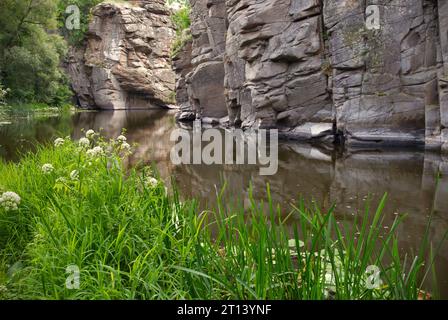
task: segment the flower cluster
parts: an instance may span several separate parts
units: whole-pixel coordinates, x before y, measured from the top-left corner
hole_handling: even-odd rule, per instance
[[[86,155],[91,158],[95,158],[104,155],[104,151],[102,147],[98,146],[95,147],[91,149],[87,150]]]
[[[157,186],[159,182],[158,181],[156,178],[152,177],[148,177],[144,180],[144,184],[146,188],[153,188]]]
[[[87,131],[85,135],[87,139],[91,140],[95,137],[95,133],[96,134],[94,130],[91,129]]]
[[[57,138],[54,142],[54,146],[57,147],[58,147],[62,146],[65,142],[66,141],[62,138]]]
[[[90,145],[90,140],[88,138],[82,137],[84,138],[81,138],[78,142],[79,145],[83,148],[88,148]]]
[[[118,143],[118,145],[119,151],[123,151],[127,153],[130,153],[131,151],[131,147],[127,142],[127,138],[123,135],[119,135],[116,140]]]
[[[0,198],[0,206],[4,208],[7,211],[13,211],[17,210],[19,205],[20,205],[21,199],[19,195],[13,192],[9,191],[8,192],[4,192]]]
[[[116,140],[120,143],[123,143],[127,141],[127,138],[123,135],[119,135],[121,136],[118,136]]]
[[[52,164],[44,164],[42,167],[42,172],[45,174],[49,174],[53,172],[54,170],[54,168]]]
[[[70,174],[71,181],[72,180],[76,181],[79,180],[79,172],[77,170],[73,170]]]

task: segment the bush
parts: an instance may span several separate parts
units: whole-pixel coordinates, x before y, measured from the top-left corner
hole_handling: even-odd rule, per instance
[[[3,85],[11,89],[7,99],[13,102],[43,103],[51,105],[61,104],[61,100],[66,100],[68,87],[60,68],[60,60],[65,56],[67,48],[64,39],[56,34],[57,1],[51,0],[35,0],[25,1],[4,0],[0,1],[0,68]]]
[[[266,202],[257,203],[249,192],[250,207],[233,208],[218,195],[218,206],[204,211],[198,209],[195,200],[180,201],[176,191],[169,194],[163,183],[153,176],[151,168],[125,170],[122,163],[132,150],[123,136],[107,142],[89,129],[79,142],[59,138],[50,146],[42,147],[38,153],[28,155],[18,164],[0,164],[0,280],[0,298],[15,299],[417,299],[421,290],[421,276],[432,268],[432,263],[424,264],[425,241],[416,258],[402,261],[395,232],[403,218],[399,216],[387,232],[382,225],[385,196],[373,215],[368,208],[362,217],[351,224],[338,225],[332,208],[323,213],[315,203],[309,210],[301,199],[293,206],[289,217],[295,221],[293,226],[286,227],[284,218],[272,202],[268,185]],[[80,269],[80,287],[76,291],[66,287],[67,269],[74,266]],[[372,265],[377,266],[382,282],[372,289],[367,287],[366,270]]]
[[[85,39],[85,35],[88,30],[89,23],[91,19],[91,11],[93,7],[102,2],[102,0],[61,0],[59,3],[59,15],[58,20],[59,27],[65,37],[70,45],[77,46],[82,45]],[[76,30],[66,30],[65,25],[66,19],[68,16],[66,12],[67,7],[71,5],[76,5],[80,10],[81,19],[80,22],[80,29]]]

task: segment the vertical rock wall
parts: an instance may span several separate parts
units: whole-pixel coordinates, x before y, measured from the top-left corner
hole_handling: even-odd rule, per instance
[[[332,103],[328,88],[328,75],[325,69],[325,45],[322,37],[323,25],[320,2],[316,0],[265,0],[259,1],[247,0],[241,1],[227,0],[229,23],[225,63],[226,69],[226,96],[231,122],[247,127],[279,128],[296,138],[309,138],[333,134],[333,120]]]
[[[442,150],[448,153],[448,1],[444,0],[438,0],[438,9],[439,29],[441,49],[441,53],[443,62],[443,66],[439,71],[439,83],[440,105],[440,111],[435,119],[439,120],[440,129],[437,133],[441,135]]]
[[[419,0],[401,1],[403,0],[381,1],[324,0],[324,18],[326,30],[329,40],[329,55],[333,76],[333,99],[336,116],[337,129],[343,134],[349,144],[425,144],[425,113],[438,103],[437,80],[437,71],[440,65],[440,48],[438,42],[437,9],[435,1]],[[380,9],[380,30],[366,29],[366,7],[371,4],[377,4]]]
[[[191,27],[192,43],[191,59],[192,71],[185,77],[186,85],[189,97],[189,107],[197,116],[202,118],[209,117],[220,118],[227,115],[224,94],[224,71],[223,60],[226,43],[225,41],[226,23],[226,13],[224,0],[191,0],[192,12],[192,23]]]
[[[341,136],[348,145],[424,145],[428,148],[448,148],[448,2],[444,0],[228,0],[218,1],[192,0],[194,41],[192,63],[195,69],[188,82],[190,101],[195,109],[212,116],[228,114],[231,126],[278,128],[286,136],[298,139],[320,139],[333,140]],[[366,23],[371,16],[368,8],[375,4],[379,9],[380,29],[370,28]],[[218,95],[221,78],[224,86],[225,108]],[[206,92],[212,92],[210,99],[201,96],[201,87]],[[224,71],[221,67],[221,58],[224,51]],[[209,39],[216,37],[220,40],[214,42]],[[223,24],[210,23],[226,20]],[[214,89],[209,91],[207,85]]]
[[[165,7],[164,0],[139,1],[102,3],[93,9],[93,18],[89,26],[85,48],[73,49],[68,68],[69,74],[72,80],[72,86],[77,94],[79,103],[82,107],[92,105],[97,108],[104,109],[131,109],[150,108],[156,106],[163,106],[174,102],[175,75],[171,67],[170,49],[175,34],[170,17],[170,11]]]
[[[248,128],[278,128],[283,135],[297,139],[323,139],[330,142],[341,136],[348,145],[417,145],[448,150],[448,1],[442,0],[191,0],[192,11],[191,40],[173,62],[178,78],[177,85],[171,68],[170,48],[174,34],[169,15],[163,0],[149,0],[121,3],[102,3],[94,9],[85,51],[74,49],[68,67],[80,106],[94,105],[104,109],[139,108],[172,103],[174,88],[182,111],[180,119],[229,117],[230,125]],[[379,29],[368,28],[365,21],[369,18],[367,8],[373,4],[379,8]]]

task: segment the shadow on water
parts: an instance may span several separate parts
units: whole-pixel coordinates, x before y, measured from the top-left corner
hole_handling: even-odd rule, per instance
[[[286,208],[301,195],[309,201],[314,200],[325,209],[336,203],[337,218],[341,221],[351,221],[364,210],[368,195],[372,197],[372,204],[377,204],[385,191],[389,194],[385,215],[385,225],[391,225],[398,214],[408,214],[407,218],[398,231],[400,248],[409,252],[419,244],[424,234],[430,212],[434,207],[434,219],[430,232],[430,239],[435,244],[441,240],[448,227],[448,160],[437,154],[416,150],[378,150],[350,151],[343,153],[311,146],[288,142],[281,142],[279,148],[279,169],[275,176],[260,176],[258,166],[250,165],[173,165],[170,159],[170,151],[174,143],[170,141],[170,133],[177,128],[173,112],[161,110],[148,110],[144,111],[86,112],[77,113],[70,117],[60,117],[44,119],[18,119],[9,125],[0,126],[0,158],[17,161],[21,153],[34,148],[34,142],[42,143],[53,140],[59,132],[77,139],[83,136],[83,130],[94,129],[111,138],[118,136],[124,127],[130,143],[138,144],[127,165],[131,166],[155,163],[161,176],[168,181],[172,176],[184,197],[197,197],[203,207],[213,206],[216,192],[227,182],[226,197],[242,200],[243,205],[248,206],[248,185],[252,182],[254,198],[262,200],[266,198],[265,185],[269,181],[273,200]],[[448,298],[448,250],[446,246],[438,254],[436,268],[442,297]],[[436,177],[440,173],[441,179],[437,188]]]

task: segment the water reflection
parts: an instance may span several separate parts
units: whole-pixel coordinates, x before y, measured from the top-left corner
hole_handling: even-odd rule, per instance
[[[227,183],[226,195],[240,199],[244,205],[248,205],[249,183],[253,183],[253,197],[261,200],[266,198],[265,184],[269,182],[273,199],[287,208],[299,196],[314,200],[326,209],[334,203],[338,204],[336,209],[338,220],[350,221],[363,212],[369,194],[374,205],[386,191],[389,195],[386,210],[385,224],[391,225],[398,214],[408,214],[407,220],[399,227],[400,247],[408,251],[417,247],[424,233],[430,212],[434,207],[434,221],[431,228],[431,239],[435,244],[439,242],[448,228],[448,160],[439,155],[418,150],[375,150],[353,151],[342,153],[313,146],[282,142],[279,148],[279,170],[275,176],[259,176],[259,167],[250,165],[237,166],[233,165],[191,165],[173,166],[168,155],[174,143],[169,140],[171,131],[177,128],[173,113],[157,110],[147,111],[78,113],[70,118],[54,118],[43,121],[23,121],[0,127],[0,157],[17,160],[16,148],[22,151],[28,145],[19,141],[40,141],[51,140],[60,132],[69,132],[75,140],[83,136],[83,129],[102,130],[107,137],[117,137],[125,127],[129,143],[137,143],[136,151],[128,161],[129,166],[155,163],[162,177],[168,180],[173,176],[184,198],[192,196],[199,198],[202,206],[213,205],[216,191],[223,187],[223,180]],[[448,253],[446,245],[437,258],[437,270],[443,296],[448,298]],[[441,177],[437,186],[439,173]]]

